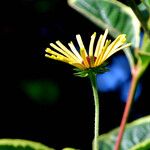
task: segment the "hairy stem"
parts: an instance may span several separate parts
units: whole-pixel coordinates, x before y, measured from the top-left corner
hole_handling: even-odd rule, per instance
[[[119,150],[121,142],[125,128],[125,126],[127,122],[128,117],[130,112],[132,103],[134,98],[135,92],[137,85],[139,77],[139,73],[136,68],[137,67],[135,67],[132,72],[132,79],[129,92],[126,104],[123,115],[121,122],[119,131],[117,139],[115,145],[114,150]]]
[[[95,107],[95,117],[94,132],[94,137],[93,150],[98,150],[99,147],[98,144],[99,128],[99,100],[97,88],[96,83],[96,75],[93,73],[89,74],[89,75],[92,87],[94,99]]]

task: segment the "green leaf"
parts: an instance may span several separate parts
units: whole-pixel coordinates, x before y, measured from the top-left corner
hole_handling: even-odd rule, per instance
[[[149,150],[150,148],[150,139],[147,139],[149,140],[144,140],[146,141],[142,142],[141,143],[134,146],[129,150]]]
[[[111,36],[113,36],[115,39],[118,34],[123,34],[121,33],[127,34],[127,41],[132,43],[133,48],[138,47],[139,47],[139,38],[140,28],[140,24],[137,18],[133,12],[130,7],[127,6],[122,3],[115,0],[72,0],[68,0],[68,4],[73,8],[82,14],[94,23],[99,27],[105,29],[103,28],[108,28],[110,32],[109,32]],[[124,51],[129,61],[131,67],[135,66],[134,65],[134,60],[135,58],[129,49]]]
[[[123,137],[123,139],[121,145],[120,150],[149,150],[150,148],[150,116],[147,116],[136,120],[132,122],[127,124],[126,127]],[[99,138],[99,142],[100,150],[113,150],[115,142],[117,137],[118,132],[119,128],[115,129],[106,134],[100,135]]]
[[[61,149],[64,150],[78,150],[73,148],[68,147]]]
[[[0,139],[0,150],[55,150],[52,148],[50,148],[46,146],[41,143],[27,140],[17,139]]]
[[[140,70],[140,74],[142,74],[146,69],[149,65],[150,63],[150,40],[148,36],[146,35],[148,34],[144,34],[143,44],[142,45],[141,50],[138,51],[140,61],[138,62],[140,62],[139,66]]]
[[[150,0],[142,0],[142,1],[146,7],[150,14]]]
[[[144,19],[144,21],[145,19],[147,23],[149,17],[149,13],[147,7],[143,4],[145,3],[140,3],[138,6],[139,9],[142,14],[142,15]]]
[[[150,53],[146,52],[138,51],[140,52],[138,52],[142,61],[142,64],[146,64],[150,62]]]

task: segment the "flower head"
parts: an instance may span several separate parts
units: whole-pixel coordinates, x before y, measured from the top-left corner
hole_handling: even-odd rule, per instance
[[[94,69],[101,66],[109,57],[118,51],[127,47],[131,45],[130,43],[126,44],[124,44],[126,41],[126,35],[124,34],[119,35],[111,44],[111,40],[107,40],[106,38],[108,33],[108,29],[106,29],[103,35],[100,35],[100,36],[95,46],[95,44],[94,44],[96,36],[96,35],[95,31],[91,37],[91,38],[88,51],[86,49],[83,43],[82,39],[80,35],[76,35],[76,39],[79,46],[79,53],[76,47],[74,45],[72,41],[69,44],[68,42],[69,49],[65,46],[59,41],[56,41],[56,44],[52,43],[50,43],[50,46],[55,50],[48,48],[47,47],[45,56],[52,59],[64,62],[76,67],[77,68],[82,71],[84,70],[93,69]]]

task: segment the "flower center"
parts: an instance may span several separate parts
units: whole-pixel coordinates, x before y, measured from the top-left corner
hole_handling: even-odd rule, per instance
[[[90,67],[95,67],[93,66],[95,61],[96,61],[97,57],[94,56],[92,57],[87,56],[86,58],[88,62],[88,65],[89,63]],[[92,64],[93,64],[93,65],[92,66]]]

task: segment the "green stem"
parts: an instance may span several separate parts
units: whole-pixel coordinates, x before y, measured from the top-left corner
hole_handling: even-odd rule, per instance
[[[97,88],[96,83],[96,75],[94,73],[90,73],[89,76],[91,83],[93,92],[95,107],[95,117],[94,132],[94,137],[93,150],[98,150],[99,149],[98,144],[99,129],[99,100]]]
[[[132,103],[134,98],[135,92],[137,85],[139,77],[139,72],[136,66],[132,71],[132,79],[130,88],[129,93],[127,100],[127,101],[124,111],[120,126],[120,127],[117,139],[115,145],[114,150],[119,150],[123,135],[125,128],[125,124],[126,126],[127,121],[131,108]]]

